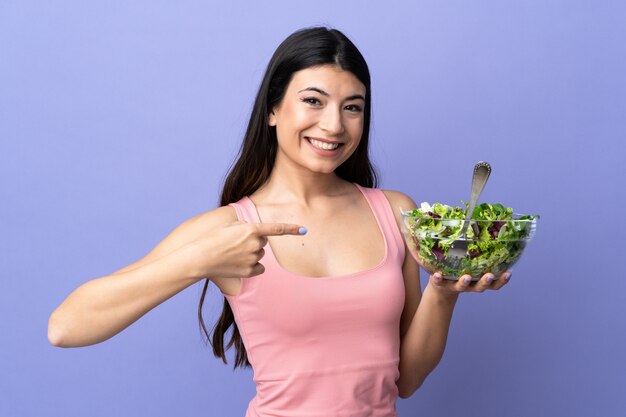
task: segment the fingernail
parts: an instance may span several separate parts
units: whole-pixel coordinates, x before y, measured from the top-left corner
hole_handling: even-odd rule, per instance
[[[471,281],[471,279],[469,278],[465,278],[464,281],[464,283],[469,284]]]
[[[434,278],[437,281],[441,281],[442,277],[440,275],[436,274],[435,273]]]
[[[308,230],[307,229],[306,227],[300,227],[298,231],[298,233],[302,235],[306,234]]]
[[[508,274],[505,274],[504,278],[507,280],[509,280],[511,278],[511,274],[510,273],[506,273]]]
[[[492,283],[495,279],[494,277],[488,277],[487,280],[488,283]]]

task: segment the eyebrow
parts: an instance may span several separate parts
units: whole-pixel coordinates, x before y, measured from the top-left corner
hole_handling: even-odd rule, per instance
[[[312,91],[317,92],[322,95],[328,97],[331,95],[318,87],[308,87],[297,92],[299,93],[305,91]],[[364,101],[365,101],[365,99],[362,95],[358,94],[356,94],[346,98],[345,100],[349,100],[360,99]]]

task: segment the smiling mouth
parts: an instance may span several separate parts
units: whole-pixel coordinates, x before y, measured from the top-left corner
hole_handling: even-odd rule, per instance
[[[322,150],[331,151],[336,149],[341,146],[343,146],[343,143],[330,143],[314,139],[309,137],[305,137],[306,140],[313,146],[318,149]]]

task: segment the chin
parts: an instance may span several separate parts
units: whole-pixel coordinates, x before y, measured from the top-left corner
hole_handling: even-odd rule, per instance
[[[305,166],[306,169],[314,173],[328,175],[333,174],[337,168],[336,166],[312,166],[308,165],[310,166]]]
[[[327,169],[323,169],[319,168],[321,169],[312,169],[310,170],[316,173],[326,175],[330,175],[334,173],[336,169],[337,168]]]

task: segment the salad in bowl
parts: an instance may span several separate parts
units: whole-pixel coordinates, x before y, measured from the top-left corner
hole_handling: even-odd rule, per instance
[[[439,272],[447,279],[456,279],[465,274],[471,275],[473,280],[477,280],[486,273],[491,272],[497,276],[509,269],[519,260],[527,244],[535,234],[538,215],[520,215],[499,203],[493,204],[483,203],[475,207],[464,240],[460,235],[465,220],[468,203],[464,202],[465,208],[458,206],[454,207],[440,203],[429,204],[425,202],[418,208],[402,212],[404,237],[412,255],[421,267],[431,274]],[[467,251],[463,257],[450,256],[448,252],[453,243],[460,240],[467,242]]]

